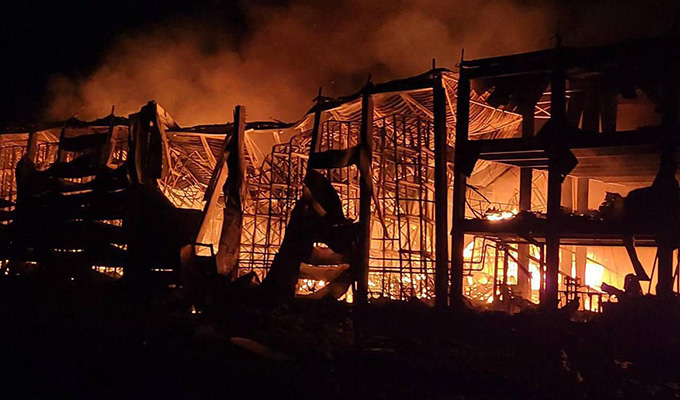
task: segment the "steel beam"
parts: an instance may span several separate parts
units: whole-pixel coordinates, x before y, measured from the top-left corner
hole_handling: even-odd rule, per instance
[[[356,263],[355,267],[357,272],[357,295],[356,300],[358,304],[365,304],[368,299],[368,282],[371,236],[371,228],[370,224],[371,216],[371,208],[372,180],[370,170],[372,161],[373,139],[373,126],[374,104],[372,96],[366,92],[362,97],[362,115],[360,131],[360,144],[362,153],[361,157],[368,160],[368,171],[362,171],[360,174],[360,201],[359,216],[360,230],[358,254],[356,256]]]
[[[460,172],[458,167],[464,158],[464,153],[468,140],[470,96],[470,81],[466,75],[465,70],[461,70],[459,75],[458,90],[455,152],[452,223],[453,227],[451,243],[452,253],[451,287],[450,292],[450,306],[455,307],[463,306],[464,234],[465,204],[466,196],[467,178],[464,173]]]
[[[560,233],[561,200],[562,178],[559,171],[559,161],[553,156],[549,160],[548,183],[547,220],[546,253],[545,294],[541,305],[547,309],[556,309],[558,305],[558,283],[559,267]],[[556,65],[551,75],[551,119],[557,124],[566,124],[566,98],[565,94],[566,82],[564,71],[557,60]],[[553,145],[559,146],[563,142],[558,138],[553,138]]]
[[[448,272],[449,262],[447,228],[448,230],[448,198],[447,175],[447,140],[446,111],[446,95],[441,75],[436,78],[433,88],[433,104],[435,152],[435,231],[436,235],[435,248],[436,259],[435,270],[435,306],[439,309],[446,308],[448,301]]]

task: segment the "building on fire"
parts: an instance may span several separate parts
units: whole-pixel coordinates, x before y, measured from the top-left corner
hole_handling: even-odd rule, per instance
[[[1,257],[4,274],[48,270],[55,275],[81,279],[126,279],[196,287],[199,275],[211,276],[213,271],[234,279],[247,275],[276,297],[328,297],[361,303],[373,298],[400,300],[415,298],[436,306],[463,304],[513,311],[538,302],[552,309],[578,300],[579,308],[599,312],[605,303],[651,292],[665,297],[677,292],[680,278],[672,260],[680,230],[680,192],[677,185],[678,85],[676,58],[667,56],[670,45],[664,37],[593,48],[558,47],[538,52],[462,62],[457,70],[435,69],[418,76],[376,84],[370,82],[354,94],[339,98],[317,97],[315,106],[296,123],[248,122],[244,106],[235,108],[233,122],[182,128],[154,101],[126,118],[113,116],[89,122],[72,119],[57,123],[5,130],[0,136]]]

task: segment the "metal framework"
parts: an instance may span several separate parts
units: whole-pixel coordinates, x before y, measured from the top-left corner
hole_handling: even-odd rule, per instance
[[[440,213],[444,211],[439,234],[445,238],[450,227],[446,219],[446,209],[452,205],[448,193],[454,171],[448,155],[452,153],[453,136],[447,133],[453,130],[455,111],[451,103],[457,84],[455,73],[445,72],[407,82],[390,83],[372,88],[369,92],[378,99],[372,117],[371,156],[372,198],[370,212],[366,286],[368,296],[402,300],[415,297],[434,302],[436,296],[437,256],[437,203],[436,130],[441,131],[443,163]],[[279,248],[290,213],[300,195],[315,131],[310,129],[292,138],[289,143],[274,146],[261,168],[248,168],[239,272],[255,271],[263,278]],[[315,153],[322,154],[347,151],[360,146],[366,94],[358,95],[336,102],[325,98],[316,113],[310,113],[308,118],[320,121]],[[362,199],[361,174],[357,165],[350,163],[339,167],[319,167],[339,194],[345,217],[359,221]],[[473,118],[475,122],[473,130],[478,137],[504,137],[515,135],[519,127],[519,116],[490,107],[480,95],[474,94]],[[444,280],[448,280],[448,252],[443,245],[444,255],[439,257]],[[449,292],[446,283],[442,291]]]
[[[660,170],[676,174],[677,112],[677,88],[676,59],[667,56],[665,52],[676,49],[675,42],[651,39],[594,48],[558,48],[532,53],[462,62],[459,79],[456,164],[467,162],[470,153],[483,160],[522,168],[520,192],[522,211],[532,210],[531,169],[547,171],[546,213],[536,219],[528,218],[492,223],[479,218],[469,219],[460,200],[465,199],[470,170],[456,170],[454,182],[452,257],[452,304],[462,303],[463,281],[467,272],[464,239],[466,234],[486,237],[494,242],[496,260],[500,248],[505,271],[511,249],[504,241],[523,245],[534,244],[541,248],[540,299],[543,306],[550,309],[582,295],[593,297],[589,292],[576,293],[574,281],[560,270],[562,246],[626,246],[626,238],[635,237],[639,245],[657,246],[661,274],[656,292],[668,297],[672,292],[672,248],[660,230],[648,229],[641,223],[589,219],[576,215],[564,215],[561,207],[563,182],[568,174],[579,179],[579,209],[587,208],[588,179],[629,184],[633,187],[649,185]],[[469,95],[471,81],[482,81],[485,85],[496,86],[499,95],[498,104],[512,104],[522,111],[524,128],[522,138],[476,140],[469,131],[471,99]],[[646,90],[650,78],[663,88],[658,95],[663,116],[660,126],[617,132],[617,96],[635,97],[636,90]],[[525,247],[518,256],[526,266],[532,258]],[[549,115],[549,119],[536,133],[533,119],[543,119]],[[586,252],[577,252],[577,264],[585,265]],[[626,76],[626,83],[618,86],[613,82],[621,82],[621,76]],[[502,284],[507,284],[506,274],[501,272]],[[550,98],[547,110],[546,96]],[[531,82],[544,82],[541,86]]]
[[[321,98],[316,109],[295,125],[258,123],[276,139],[271,149],[255,147],[247,135],[245,148],[246,180],[243,207],[243,223],[239,256],[239,272],[254,271],[263,279],[279,250],[292,209],[302,194],[303,182],[312,156],[355,151],[360,157],[340,166],[321,165],[318,169],[328,178],[340,198],[345,216],[361,223],[360,255],[351,261],[360,265],[366,276],[355,280],[361,297],[383,297],[401,300],[414,297],[446,305],[449,255],[446,237],[450,228],[446,210],[451,207],[450,187],[453,175],[454,125],[457,117],[454,104],[458,82],[456,73],[441,69],[414,77],[371,86],[358,94],[340,99]],[[206,195],[215,172],[223,168],[218,162],[222,145],[232,130],[229,124],[181,128],[158,106],[156,118],[163,119],[162,145],[163,171],[158,183],[163,193],[176,207],[199,210],[207,207]],[[486,96],[473,93],[471,103],[472,135],[479,138],[512,137],[518,132],[520,116],[486,104]],[[58,147],[62,138],[53,131],[53,140],[40,142],[35,148],[37,164],[50,164],[58,158],[64,164],[75,159],[77,154]],[[212,198],[214,212],[209,218],[210,241],[195,240],[202,246],[217,243],[224,199],[220,186]],[[113,164],[120,163],[127,158],[127,140],[116,140],[111,151]],[[17,160],[3,155],[3,181],[11,188]],[[281,144],[278,134],[284,130],[287,140]],[[359,160],[368,153],[368,169]],[[4,196],[12,200],[13,193],[10,188]],[[260,128],[251,124],[250,132]],[[5,155],[15,150],[3,149]]]
[[[372,206],[369,272],[369,294],[374,297],[384,296],[395,299],[414,297],[432,299],[434,295],[434,144],[432,121],[414,116],[395,114],[374,120],[374,131],[373,184],[378,204]],[[259,170],[249,169],[243,228],[240,267],[242,271],[255,271],[263,277],[281,243],[287,220],[294,205],[301,193],[311,140],[308,134],[293,137],[290,143],[275,146]],[[321,172],[328,178],[338,193],[346,218],[358,219],[360,197],[359,172],[355,165],[343,168],[325,169]],[[346,149],[358,144],[360,121],[327,120],[320,126],[320,151]]]
[[[274,257],[278,251],[284,235],[286,224],[295,203],[300,196],[308,159],[310,139],[308,135],[293,136],[289,143],[275,145],[265,159],[263,165],[257,169],[250,163],[247,169],[246,198],[243,206],[244,210],[239,271],[256,271],[261,278],[265,276]]]

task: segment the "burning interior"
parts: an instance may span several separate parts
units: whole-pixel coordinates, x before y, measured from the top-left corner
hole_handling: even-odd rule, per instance
[[[576,304],[582,309],[600,311],[604,302],[636,295],[636,288],[661,294],[672,293],[680,281],[672,260],[678,229],[675,137],[677,133],[676,79],[665,73],[653,79],[649,64],[660,60],[657,47],[639,42],[594,49],[556,48],[542,52],[463,62],[457,72],[438,68],[414,77],[378,84],[369,83],[356,94],[339,98],[319,97],[311,111],[296,123],[247,122],[244,107],[237,107],[233,123],[182,128],[153,101],[128,118],[111,116],[88,123],[74,119],[51,125],[14,129],[0,135],[0,172],[4,273],[23,273],[43,265],[73,277],[90,275],[146,280],[162,276],[163,283],[188,285],[197,264],[235,278],[251,273],[266,287],[285,287],[285,293],[311,297],[329,296],[350,301],[383,298],[398,300],[418,298],[429,304],[456,304],[466,299],[476,305],[512,311],[538,302],[552,306]],[[639,50],[647,54],[644,62],[636,61]]]

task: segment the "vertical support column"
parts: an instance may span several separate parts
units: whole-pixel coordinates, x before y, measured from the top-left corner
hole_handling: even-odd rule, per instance
[[[244,197],[245,173],[244,146],[245,122],[246,112],[245,107],[238,105],[234,111],[234,123],[233,132],[226,149],[226,165],[228,173],[222,188],[224,194],[225,202],[223,213],[222,229],[216,259],[218,273],[229,276],[234,280],[238,274],[237,270],[240,251],[243,218],[243,211],[242,206]]]
[[[436,238],[435,291],[435,307],[439,309],[446,308],[448,300],[448,272],[449,262],[447,229],[448,225],[448,215],[447,160],[447,137],[446,114],[446,96],[442,82],[442,77],[440,73],[435,79],[433,87],[433,102],[435,153],[435,232]]]
[[[549,163],[547,213],[546,262],[546,281],[544,301],[542,305],[547,309],[556,309],[558,305],[558,286],[560,239],[560,216],[562,179],[559,166],[559,161],[555,157],[555,152],[551,152]],[[566,86],[566,77],[558,56],[551,77],[551,118],[557,127],[566,123],[566,100],[565,96]],[[552,141],[558,146],[563,145],[561,139],[556,137]],[[563,131],[559,128],[555,132]],[[558,47],[555,52],[560,52]]]
[[[532,168],[525,167],[520,169],[519,196],[519,207],[520,211],[531,211],[533,172]],[[531,138],[534,134],[534,127],[535,123],[534,114],[534,104],[522,104],[520,111],[522,118],[522,138]],[[530,277],[522,273],[521,267],[518,271],[518,290],[522,297],[527,298],[531,297]],[[518,260],[522,266],[529,270],[530,258],[530,245],[521,243],[518,247]]]
[[[468,137],[469,123],[470,91],[470,81],[462,67],[459,74],[457,106],[456,137],[455,149],[452,218],[453,231],[451,240],[452,254],[452,261],[450,303],[451,307],[459,307],[463,305],[464,230],[462,224],[465,218],[466,175],[460,170]]]
[[[678,129],[679,97],[678,88],[679,82],[675,72],[678,66],[677,57],[677,51],[675,56],[669,55],[670,60],[664,67],[665,81],[663,97],[663,115],[662,120],[663,134],[659,172],[653,184],[657,191],[661,196],[661,203],[665,209],[672,210],[676,209],[677,203],[677,181],[675,177],[677,172],[677,159],[676,154],[678,142]],[[673,295],[673,252],[676,245],[672,239],[673,231],[678,228],[671,224],[663,223],[658,227],[659,233],[657,233],[658,279],[656,290],[658,296],[668,298]],[[677,215],[671,215],[669,219],[677,218]]]
[[[549,170],[548,193],[548,201],[547,224],[546,251],[545,304],[543,304],[546,308],[553,309],[557,307],[558,303],[558,282],[560,254],[560,242],[558,222],[560,210],[560,198],[561,184],[558,169],[550,165]]]
[[[583,214],[588,211],[589,191],[589,178],[577,178],[577,205],[576,210],[578,214]],[[585,284],[585,279],[587,259],[587,246],[577,246],[575,252],[576,275],[576,279],[579,279],[581,284]]]
[[[370,172],[372,165],[373,135],[373,126],[374,104],[372,96],[367,92],[365,92],[362,99],[362,115],[360,131],[361,152],[360,156],[362,159],[361,163],[368,167],[360,173],[360,204],[359,215],[360,231],[359,244],[356,269],[357,273],[357,296],[356,300],[358,304],[366,304],[368,297],[368,285],[369,263],[371,236],[371,229],[370,225],[371,217],[371,207],[372,179]]]
[[[601,93],[602,85],[591,80],[587,86],[588,90],[586,94],[582,123],[582,130],[590,132],[600,132],[600,121],[601,107],[604,103],[601,99]],[[588,201],[589,179],[585,178],[578,178],[577,199],[577,213],[583,213],[588,211]],[[576,249],[576,279],[580,280],[580,285],[585,285],[587,258],[587,246],[578,246]],[[603,124],[603,127],[607,126]]]
[[[508,255],[509,251],[509,244],[503,248],[503,278],[501,288],[501,298],[504,304],[508,307],[508,312],[510,308],[510,300],[508,297],[509,290],[508,289],[508,272],[509,262],[508,264],[509,259]]]

